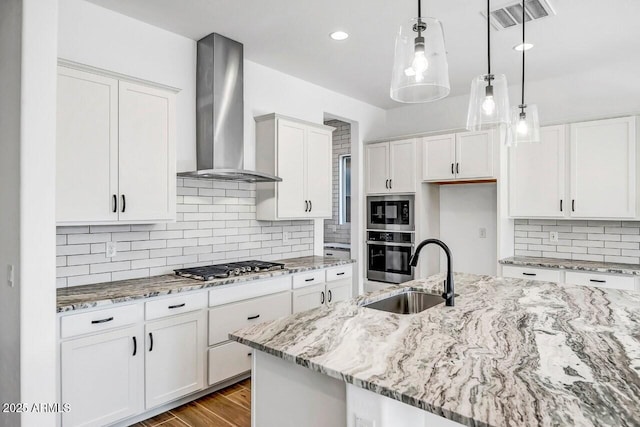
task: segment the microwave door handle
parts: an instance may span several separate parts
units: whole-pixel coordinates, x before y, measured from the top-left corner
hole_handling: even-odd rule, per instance
[[[414,247],[414,243],[396,243],[392,242],[376,241],[372,241],[371,240],[367,241],[367,244],[372,245],[390,246],[407,247]]]

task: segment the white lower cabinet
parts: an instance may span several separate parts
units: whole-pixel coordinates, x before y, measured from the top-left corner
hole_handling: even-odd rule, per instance
[[[146,387],[145,400],[147,409],[163,404],[199,390],[204,387],[204,354],[206,347],[206,313],[202,311],[176,316],[148,323],[145,329],[145,383]]]
[[[117,330],[65,341],[61,345],[61,401],[70,405],[70,411],[62,414],[62,426],[102,426],[140,413],[144,408],[144,352],[142,336],[142,325],[135,325]]]
[[[537,268],[506,265],[502,267],[502,277],[536,280],[586,286],[600,287],[602,288],[622,290],[640,290],[640,278],[629,275],[611,274],[583,271],[568,271],[557,269]]]
[[[208,354],[209,367],[208,378],[208,384],[213,385],[247,372],[251,370],[252,354],[252,349],[236,342],[229,342],[209,349]]]
[[[324,282],[319,284],[313,285],[294,290],[293,295],[293,313],[310,310],[324,305],[326,301],[325,286]]]
[[[293,313],[309,310],[326,305],[330,305],[351,298],[352,292],[352,280],[353,266],[351,264],[328,269],[322,272],[322,276],[318,277],[318,273],[315,273],[314,281],[309,282],[305,287],[305,280],[310,280],[309,274],[294,276],[293,285],[294,283],[293,298]]]

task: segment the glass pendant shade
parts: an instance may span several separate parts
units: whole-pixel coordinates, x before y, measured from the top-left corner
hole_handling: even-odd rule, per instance
[[[530,143],[540,142],[540,129],[537,105],[527,105],[524,110],[517,106],[512,107],[511,112],[511,129],[510,136],[512,139],[509,145],[516,145],[522,142],[532,142]]]
[[[396,38],[395,51],[390,93],[391,98],[396,101],[406,103],[417,103],[435,101],[445,97],[450,93],[450,88],[447,59],[442,25],[438,20],[431,18],[414,18],[405,25],[401,26]]]
[[[506,125],[510,123],[509,97],[506,76],[503,74],[489,75],[485,74],[476,77],[472,80],[467,119],[467,129],[473,131],[492,129],[502,125]]]

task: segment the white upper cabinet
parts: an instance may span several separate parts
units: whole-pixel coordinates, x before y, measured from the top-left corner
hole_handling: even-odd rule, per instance
[[[416,190],[416,160],[415,139],[408,139],[395,141],[370,144],[365,146],[366,166],[366,193],[371,194],[398,193],[414,193]]]
[[[58,222],[101,222],[118,220],[118,213],[115,208],[118,191],[118,80],[68,68],[58,67],[57,128],[56,215]]]
[[[571,191],[571,216],[577,218],[632,218],[636,216],[636,146],[635,117],[613,119],[571,124],[571,177],[570,181]]]
[[[494,166],[494,133],[490,131],[478,131],[434,136],[423,138],[423,181],[432,182],[462,180],[495,179]]]
[[[565,156],[567,147],[566,140],[566,125],[543,127],[540,132],[541,143],[524,143],[509,149],[509,209],[511,217],[563,217],[568,215],[570,209],[566,201],[565,177],[566,173]]]
[[[279,183],[258,183],[256,198],[258,220],[274,220],[330,218],[332,214],[332,127],[310,123],[274,114],[256,117],[256,168],[260,171],[274,174],[283,179]]]
[[[120,220],[143,221],[158,221],[169,220],[174,217],[176,172],[175,149],[175,110],[174,95],[166,91],[145,86],[121,81],[119,87],[119,191],[121,196],[120,211]]]
[[[509,162],[509,211],[511,217],[531,218],[623,219],[637,217],[637,158],[636,121],[635,117],[620,118],[541,128],[541,143],[524,143],[510,149]]]
[[[175,91],[127,81],[106,73],[102,75],[94,72],[58,66],[57,113],[57,223],[61,225],[158,222],[173,220],[175,216],[176,161],[175,156]]]

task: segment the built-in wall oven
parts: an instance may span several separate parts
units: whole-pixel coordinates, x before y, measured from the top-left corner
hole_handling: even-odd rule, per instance
[[[401,283],[414,279],[413,270],[409,263],[410,258],[414,250],[415,237],[414,212],[414,196],[403,195],[401,196],[368,196],[367,201],[367,278],[370,280],[391,283]]]

